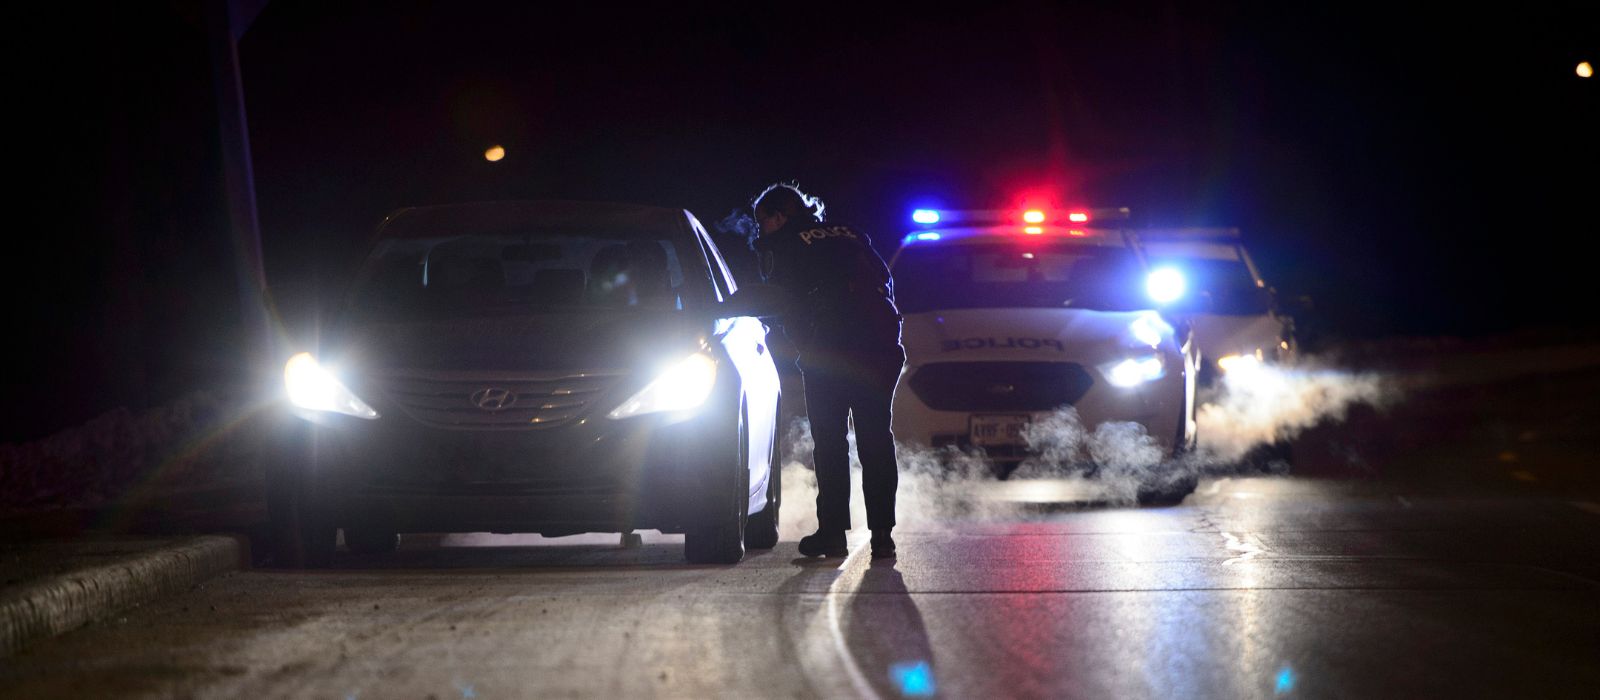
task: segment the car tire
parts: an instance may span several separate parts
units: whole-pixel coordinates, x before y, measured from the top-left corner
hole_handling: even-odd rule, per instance
[[[1138,504],[1155,506],[1174,505],[1180,503],[1189,495],[1195,491],[1198,485],[1198,476],[1191,474],[1169,481],[1140,485],[1136,496]]]
[[[358,526],[344,529],[344,542],[350,552],[360,554],[387,554],[395,552],[400,540],[400,535],[394,530],[381,527],[365,526]]]
[[[750,549],[770,549],[776,546],[779,539],[782,470],[777,429],[774,425],[772,451],[769,466],[766,506],[762,511],[748,516],[745,533],[745,546]]]
[[[296,569],[315,569],[331,566],[337,542],[337,532],[329,513],[317,502],[314,486],[309,476],[309,461],[300,453],[309,452],[307,444],[288,440],[281,440],[270,452],[266,476],[269,529],[274,562],[278,567]]]
[[[1198,430],[1193,434],[1186,435],[1186,423],[1190,417],[1186,407],[1180,418],[1177,434],[1174,441],[1174,447],[1168,460],[1175,468],[1189,471],[1176,475],[1158,475],[1157,480],[1140,485],[1136,494],[1137,502],[1141,505],[1174,505],[1183,501],[1187,496],[1195,491],[1198,485],[1199,475],[1195,470],[1200,467],[1187,458],[1196,451],[1198,443]],[[1160,476],[1168,476],[1163,480]]]
[[[745,410],[741,401],[738,446],[732,475],[727,481],[725,493],[710,499],[712,512],[705,514],[702,522],[685,533],[684,557],[693,564],[735,564],[742,560],[745,547],[745,528],[748,518],[749,489],[748,484],[748,445]]]

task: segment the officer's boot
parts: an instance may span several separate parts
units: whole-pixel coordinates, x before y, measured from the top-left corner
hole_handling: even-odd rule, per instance
[[[819,529],[816,533],[801,538],[798,547],[800,554],[810,557],[820,556],[841,557],[848,555],[848,547],[845,530],[832,530],[826,531]]]
[[[878,531],[873,531],[871,539],[871,556],[875,559],[894,558],[896,554],[896,546],[889,529]]]

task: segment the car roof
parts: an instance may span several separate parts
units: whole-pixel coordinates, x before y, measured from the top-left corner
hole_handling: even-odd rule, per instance
[[[424,238],[438,235],[441,230],[466,228],[478,233],[516,232],[535,222],[541,227],[551,227],[573,232],[670,231],[681,233],[688,232],[686,210],[624,203],[551,200],[516,200],[479,202],[403,208],[391,213],[379,228],[379,236],[386,239]]]
[[[1179,257],[1197,259],[1232,261],[1241,261],[1243,257],[1239,229],[1230,227],[1176,227],[1172,228],[1141,228],[1134,231],[1147,253],[1153,257]]]

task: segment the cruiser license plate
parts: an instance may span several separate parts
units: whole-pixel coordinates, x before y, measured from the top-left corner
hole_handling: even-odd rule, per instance
[[[970,417],[970,441],[973,446],[1005,446],[1026,444],[1022,432],[1030,423],[1030,416],[1026,414],[979,414]]]

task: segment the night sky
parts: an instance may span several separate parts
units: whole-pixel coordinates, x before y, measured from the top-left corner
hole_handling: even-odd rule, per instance
[[[382,215],[400,206],[515,197],[632,201],[688,208],[709,226],[772,180],[791,179],[828,201],[831,216],[869,231],[885,256],[896,246],[913,205],[1004,207],[1026,193],[1045,193],[1063,203],[1130,207],[1142,223],[1239,226],[1270,281],[1283,292],[1315,299],[1317,326],[1331,338],[1499,334],[1532,328],[1592,332],[1600,325],[1586,240],[1600,235],[1600,83],[1575,76],[1578,61],[1600,62],[1600,11],[1594,3],[1520,3],[1466,14],[1352,5],[1125,3],[1084,6],[1029,3],[940,11],[819,5],[553,9],[542,4],[269,2],[239,43],[268,279],[284,319],[303,318],[304,299],[334,289]],[[11,380],[3,441],[36,437],[120,405],[147,406],[237,375],[240,307],[221,183],[215,99],[198,2],[28,10],[13,20],[6,52],[22,129],[13,129],[25,225],[8,236],[13,266],[5,291],[18,312],[25,379]],[[498,143],[508,156],[493,164],[482,153]]]

